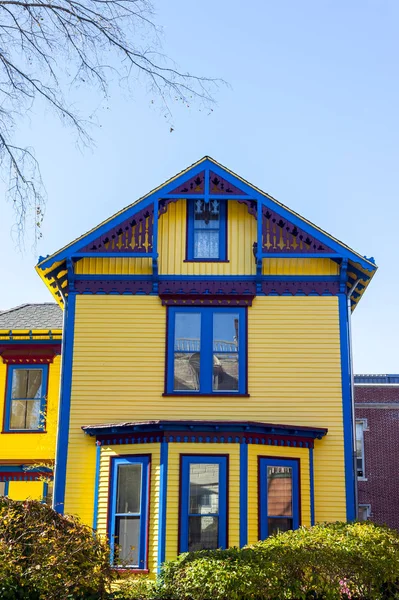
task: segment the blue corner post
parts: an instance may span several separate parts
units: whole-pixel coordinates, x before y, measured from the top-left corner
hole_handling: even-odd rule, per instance
[[[166,538],[166,521],[167,499],[168,460],[168,441],[161,441],[160,458],[160,476],[159,483],[160,487],[159,500],[159,519],[158,542],[158,573],[162,564],[165,560]]]
[[[68,446],[70,409],[71,397],[72,373],[74,336],[76,293],[71,291],[65,300],[62,352],[62,359],[60,393],[60,399],[58,421],[58,430],[55,467],[54,482],[53,509],[62,514],[64,509],[66,478]]]
[[[356,517],[355,497],[356,475],[354,469],[354,450],[353,429],[352,410],[351,371],[349,345],[350,345],[347,300],[347,295],[343,292],[338,293],[339,309],[340,338],[341,358],[342,390],[343,414],[344,453],[345,469],[346,505],[346,515],[347,521],[353,521]]]
[[[240,521],[240,547],[245,546],[248,542],[248,446],[244,440],[240,445]]]
[[[94,496],[93,519],[93,530],[97,530],[98,509],[99,497],[99,488],[100,474],[101,452],[101,442],[97,441],[96,444],[96,464],[95,473],[94,492]]]

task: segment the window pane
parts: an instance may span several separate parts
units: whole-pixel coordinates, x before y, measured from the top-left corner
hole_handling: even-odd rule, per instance
[[[268,490],[268,516],[292,516],[292,467],[274,466],[267,468]],[[292,518],[288,520],[292,522]]]
[[[289,518],[268,518],[268,536],[275,534],[281,531],[282,532],[290,530],[293,528],[293,520]]]
[[[116,513],[140,513],[141,495],[142,464],[131,464],[129,465],[120,465],[118,468],[118,483],[117,500]]]
[[[139,566],[139,547],[140,525],[140,517],[116,517],[116,534],[115,543],[118,547],[115,552],[116,564],[120,565]]]
[[[189,513],[207,514],[218,513],[219,505],[219,464],[198,464],[190,463],[190,484]]]
[[[196,230],[194,233],[194,258],[205,258],[203,259],[218,258],[219,256],[219,231]]]
[[[36,430],[41,428],[40,409],[41,400],[13,400],[11,404],[10,425],[10,429]]]
[[[239,355],[238,351],[239,335],[239,314],[235,313],[220,313],[216,312],[213,316],[213,382],[212,380],[213,390],[234,391],[238,391],[239,387]]]
[[[42,394],[42,369],[13,369],[12,390],[12,398],[41,398]]]
[[[0,496],[4,496],[5,494],[5,482],[0,482]]]
[[[47,483],[47,492],[45,497],[44,500],[47,505],[52,506],[53,494],[53,482],[51,481]]]
[[[189,517],[188,552],[196,551],[206,549],[218,549],[218,517],[212,517],[208,516],[202,517]]]
[[[201,319],[200,313],[187,313],[175,313],[175,320],[174,359],[174,390],[199,390],[200,372],[200,341]]]

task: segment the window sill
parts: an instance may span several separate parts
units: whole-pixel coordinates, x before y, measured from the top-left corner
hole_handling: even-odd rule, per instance
[[[23,429],[19,430],[4,430],[0,433],[5,434],[45,434],[48,432],[45,430],[28,430]]]
[[[216,392],[210,393],[193,392],[187,391],[181,392],[165,392],[161,395],[164,397],[176,397],[180,396],[207,397],[250,397],[250,393],[225,393],[221,392],[221,393]]]
[[[222,259],[213,258],[209,259],[184,259],[183,262],[186,263],[229,263],[230,261],[226,259]]]

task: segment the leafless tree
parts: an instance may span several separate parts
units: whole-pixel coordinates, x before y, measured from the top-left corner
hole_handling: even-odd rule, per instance
[[[177,100],[184,102],[200,101],[209,107],[213,100],[212,94],[219,81],[182,72],[159,52],[159,28],[155,25],[152,4],[146,0],[0,0],[0,169],[7,186],[7,197],[15,206],[17,231],[21,239],[28,214],[34,211],[36,238],[41,237],[40,229],[45,201],[45,190],[41,179],[39,166],[32,149],[15,144],[15,128],[22,116],[27,114],[35,101],[40,99],[53,108],[64,123],[72,127],[82,144],[89,144],[91,140],[86,120],[79,113],[68,98],[71,85],[96,85],[106,98],[109,81],[116,73],[120,82],[145,84],[161,104],[166,115],[171,116],[170,102]]]

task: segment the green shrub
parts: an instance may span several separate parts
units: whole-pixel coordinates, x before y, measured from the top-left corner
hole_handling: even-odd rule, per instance
[[[61,516],[46,505],[35,501],[17,502],[1,496],[0,501],[0,599],[54,600],[75,599],[96,599],[105,598],[112,575],[107,544],[77,519],[69,516]]]
[[[312,528],[305,528],[280,534],[241,550],[233,549],[183,554],[174,561],[164,564],[157,590],[158,597],[170,600],[312,600],[378,600],[399,598],[399,536],[397,532],[368,523],[341,523],[318,525]]]

